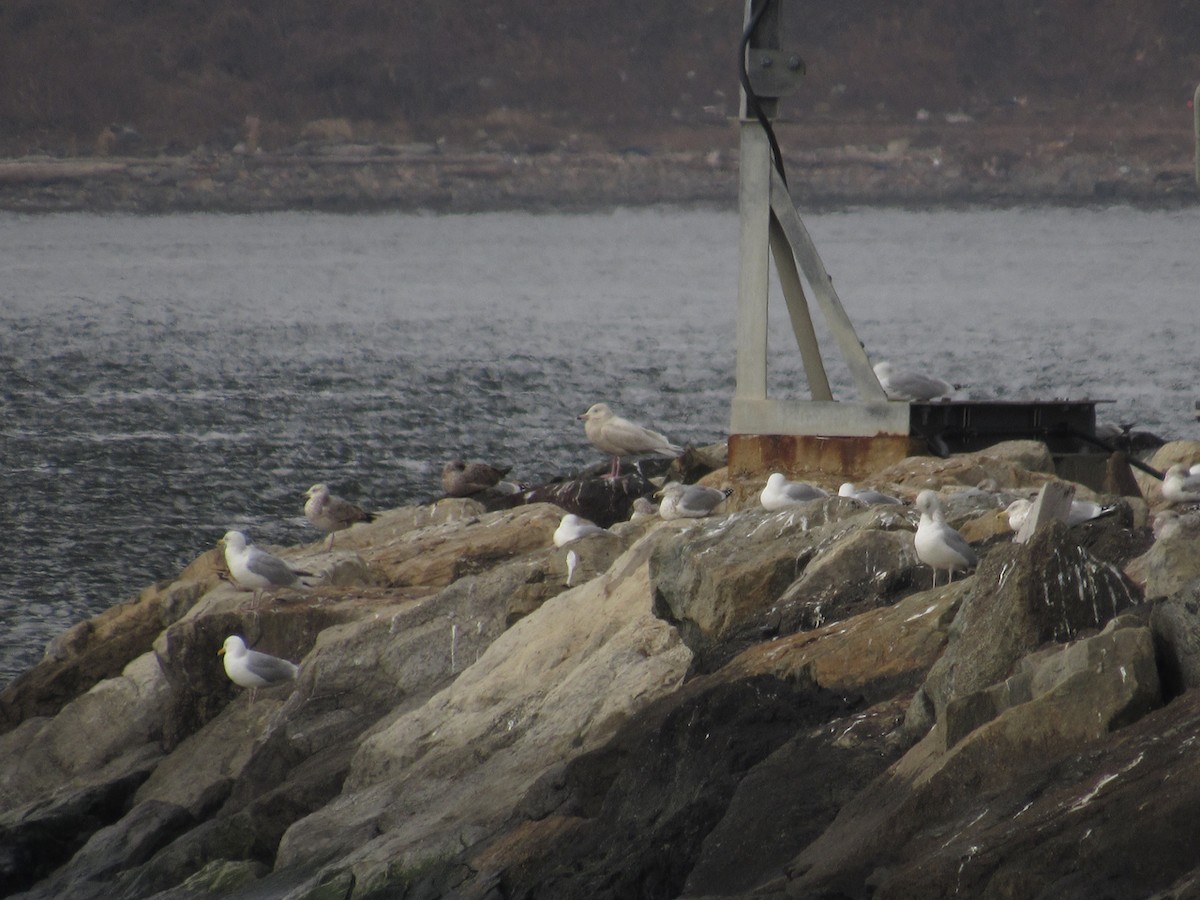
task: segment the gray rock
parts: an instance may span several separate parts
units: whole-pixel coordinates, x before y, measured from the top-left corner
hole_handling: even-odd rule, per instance
[[[784,604],[781,599],[817,558],[852,533],[888,522],[898,529],[913,527],[903,513],[867,511],[846,498],[830,497],[776,513],[755,510],[704,520],[661,537],[651,558],[650,567],[656,614],[677,627],[695,654],[697,671],[712,671],[744,647],[767,637],[794,632],[815,614],[802,591],[792,591],[790,603]]]
[[[1141,600],[1137,588],[1114,567],[1093,558],[1075,543],[1066,524],[1058,522],[1041,528],[1027,544],[1008,544],[994,549],[981,564],[951,628],[948,647],[913,700],[905,728],[914,739],[942,717],[947,705],[954,699],[981,691],[1009,677],[1017,660],[1046,643],[1073,640],[1089,629],[1098,629],[1123,610]]]
[[[1155,603],[1151,612],[1150,620],[1161,667],[1165,690],[1168,696],[1175,696],[1183,692],[1200,686],[1200,578],[1192,580],[1178,592]]]

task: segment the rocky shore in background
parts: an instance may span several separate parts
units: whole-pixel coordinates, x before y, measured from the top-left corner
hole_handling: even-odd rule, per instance
[[[531,148],[516,140],[511,151],[497,146],[453,149],[437,144],[381,144],[316,140],[269,152],[203,150],[184,155],[61,158],[35,157],[0,161],[0,209],[37,213],[63,211],[154,213],[198,211],[236,213],[280,210],[473,212],[516,209],[573,211],[654,204],[736,204],[738,159],[730,131],[721,130],[705,145],[704,133],[691,136],[688,149],[662,150],[651,145],[615,152],[577,147]],[[784,148],[792,192],[797,203],[822,207],[852,205],[1077,204],[1187,205],[1200,199],[1194,176],[1192,141],[1182,121],[1173,132],[1149,136],[1132,150],[1126,134],[1119,147],[1111,142],[995,127],[934,131],[927,128],[832,128],[809,133]]]
[[[981,556],[975,573],[936,588],[915,555],[912,506],[867,507],[837,495],[773,514],[757,504],[763,479],[734,479],[721,467],[702,479],[733,491],[716,516],[698,520],[639,519],[557,548],[551,538],[564,512],[608,489],[595,479],[549,487],[521,504],[456,499],[391,510],[326,542],[278,550],[292,563],[321,576],[318,587],[269,595],[258,610],[225,577],[215,548],[178,575],[64,633],[0,698],[0,880],[21,898],[404,897],[514,898],[1131,897],[1192,895],[1200,884],[1200,833],[1192,825],[1200,794],[1199,529],[1182,517],[1155,535],[1149,524],[1164,505],[1155,480],[1136,472],[1142,496],[1112,497],[1116,511],[1073,528],[1054,521],[1017,544],[1002,512],[1006,502],[1057,478],[1044,444],[1016,442],[946,459],[913,456],[862,480],[911,501],[921,488],[940,491],[949,517]],[[250,695],[227,680],[215,651],[235,632],[259,649],[300,663],[299,680]],[[1200,459],[1200,442],[1168,442],[1153,455],[1154,468]],[[841,473],[812,474],[835,488]]]

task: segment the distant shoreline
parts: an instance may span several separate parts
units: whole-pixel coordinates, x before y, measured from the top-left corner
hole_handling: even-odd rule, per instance
[[[712,204],[733,207],[737,200],[737,156],[730,150],[512,153],[445,150],[431,145],[324,144],[268,153],[199,153],[177,156],[71,158],[30,157],[0,161],[0,210],[28,213],[77,212],[159,214],[177,212],[252,213],[291,210],[343,212],[416,211],[463,213],[511,210],[583,211],[624,206]],[[1164,164],[1097,153],[996,154],[989,158],[956,158],[954,153],[892,144],[885,149],[854,147],[819,148],[785,155],[796,202],[807,206],[1123,205],[1173,208],[1200,203],[1189,157]]]

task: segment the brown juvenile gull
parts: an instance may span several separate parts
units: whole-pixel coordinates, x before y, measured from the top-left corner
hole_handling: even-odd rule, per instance
[[[305,515],[312,524],[329,534],[327,549],[332,550],[334,543],[335,533],[360,522],[370,522],[376,515],[355,504],[331,493],[326,484],[316,484],[309,488],[305,495],[307,499],[304,508]]]
[[[224,557],[231,576],[240,587],[252,590],[254,594],[253,601],[256,607],[263,590],[288,587],[306,587],[300,579],[313,573],[294,569],[280,558],[249,544],[245,535],[239,531],[228,531],[220,541],[224,548]]]
[[[620,457],[654,453],[669,457],[677,457],[682,454],[683,448],[670,442],[665,436],[614,414],[606,403],[596,403],[577,418],[584,421],[585,433],[588,439],[597,449],[612,456],[612,467],[607,477],[613,480],[619,476]]]
[[[948,580],[952,583],[954,571],[965,571],[977,565],[978,559],[977,555],[960,533],[946,523],[940,500],[936,493],[930,490],[923,490],[917,496],[915,504],[921,515],[914,541],[916,554],[919,560],[933,568],[933,584],[936,588],[938,570],[948,571]]]
[[[721,490],[697,484],[686,485],[675,482],[668,482],[657,494],[663,498],[659,508],[659,516],[665,520],[684,518],[699,518],[709,516],[717,506],[733,493],[731,489]]]
[[[897,370],[891,362],[881,361],[873,367],[876,376],[884,390],[890,399],[926,401],[949,396],[962,387],[940,379],[915,372]]]
[[[444,465],[442,473],[442,483],[445,493],[451,497],[465,497],[481,492],[498,484],[511,467],[496,467],[480,462],[467,463],[462,460],[456,459]]]
[[[289,661],[247,648],[242,638],[236,635],[232,635],[226,638],[218,653],[222,657],[225,671],[230,680],[239,686],[251,689],[251,703],[253,703],[258,688],[270,686],[295,679],[299,671],[299,667]]]

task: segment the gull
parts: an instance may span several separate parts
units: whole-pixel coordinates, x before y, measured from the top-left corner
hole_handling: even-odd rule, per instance
[[[372,521],[375,517],[374,513],[368,512],[361,507],[330,493],[326,484],[313,484],[305,494],[307,499],[304,508],[305,515],[312,524],[329,534],[327,549],[332,551],[336,532],[348,528],[355,523]]]
[[[669,482],[655,494],[663,498],[659,508],[659,514],[662,519],[667,520],[682,518],[697,518],[709,516],[717,506],[733,493],[731,489],[721,490],[696,484],[686,485],[675,482]]]
[[[657,516],[658,512],[657,506],[646,497],[638,497],[633,501],[630,518],[630,521],[638,521]]]
[[[665,436],[614,414],[606,403],[596,403],[576,418],[584,421],[585,433],[588,439],[597,449],[612,456],[612,467],[607,477],[612,480],[619,476],[620,457],[653,453],[669,457],[679,457],[684,449],[670,442]]]
[[[497,485],[512,467],[497,467],[481,462],[467,463],[460,459],[455,459],[445,464],[442,471],[442,485],[446,494],[451,497],[465,497],[481,492]]]
[[[229,679],[239,686],[251,689],[251,703],[253,703],[258,688],[271,686],[296,679],[300,667],[289,661],[257,651],[248,649],[240,636],[232,635],[226,638],[218,653],[223,659],[224,668]]]
[[[1180,464],[1175,464],[1168,468],[1164,477],[1161,490],[1163,498],[1172,503],[1183,503],[1200,501],[1200,464],[1190,467]]]
[[[1200,531],[1200,514],[1193,512],[1182,514],[1172,509],[1164,509],[1153,516],[1152,529],[1156,541],[1165,540],[1180,534],[1194,535]]]
[[[253,603],[256,607],[262,590],[298,586],[304,587],[301,576],[312,576],[309,572],[294,569],[281,559],[248,543],[246,536],[241,531],[228,531],[220,541],[224,548],[224,557],[231,576],[241,588],[254,591]]]
[[[949,583],[953,581],[954,571],[965,571],[975,566],[978,561],[977,555],[959,532],[946,524],[940,500],[935,492],[923,489],[917,496],[915,505],[921,514],[915,537],[915,549],[918,559],[933,568],[933,586],[936,587],[938,570],[947,570]]]
[[[808,483],[788,481],[783,474],[777,472],[770,475],[760,496],[760,504],[768,511],[777,511],[813,500],[828,497],[828,492],[817,486]]]
[[[1103,506],[1092,501],[1080,500],[1072,500],[1066,521],[1067,525],[1072,527],[1113,512],[1117,509],[1116,504]],[[1013,532],[1019,532],[1024,525],[1033,507],[1033,501],[1026,499],[1017,499],[1009,504],[1005,510],[1010,528]]]
[[[839,489],[839,496],[856,500],[869,505],[902,505],[902,501],[898,498],[870,489],[859,489],[853,483],[847,482],[841,485]]]
[[[553,536],[553,541],[556,547],[561,547],[567,544],[593,534],[607,533],[607,530],[582,517],[572,514],[566,514],[562,518]]]
[[[963,387],[940,379],[913,372],[898,371],[891,362],[881,361],[873,367],[876,376],[887,395],[892,399],[925,401],[948,396]]]

